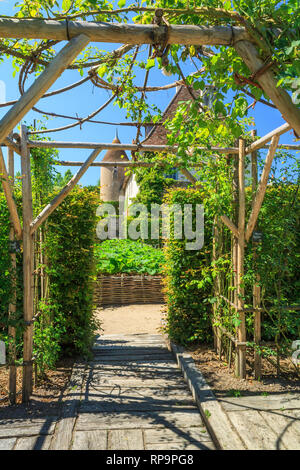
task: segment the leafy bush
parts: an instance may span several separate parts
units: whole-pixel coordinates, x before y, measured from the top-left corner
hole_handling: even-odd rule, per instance
[[[95,253],[97,273],[105,273],[109,274],[122,273],[146,273],[152,275],[161,273],[164,260],[164,256],[162,250],[146,245],[139,241],[134,241],[125,239],[127,240],[107,240],[95,246]]]
[[[9,214],[4,194],[0,192],[0,320],[3,324],[2,316],[7,315],[10,296],[11,287],[10,268],[11,262],[10,258],[9,249],[9,229],[10,225],[9,220]]]
[[[166,190],[174,184],[175,180],[169,177],[166,177],[166,171],[165,171],[158,167],[159,168],[137,168],[134,173],[135,175],[136,181],[139,187],[139,191],[134,201],[134,202],[146,204],[149,211],[151,203],[161,204]],[[154,155],[148,152],[143,156],[143,161],[153,161]]]
[[[300,297],[299,293],[300,283],[300,235],[300,196],[297,184],[280,184],[268,185],[265,197],[258,220],[258,226],[263,235],[263,242],[257,246],[257,269],[260,276],[260,282],[262,290],[262,305],[264,309],[262,327],[263,338],[270,341],[275,338],[298,339],[300,334],[300,317],[294,310],[280,310],[286,305],[300,305]],[[248,292],[251,292],[251,284],[253,280],[253,259],[251,243],[247,248],[245,261],[246,267],[245,285]],[[248,327],[252,332],[253,322],[250,316],[248,320]],[[245,300],[250,304],[252,299],[248,296]]]
[[[208,256],[210,252],[211,238],[211,224],[208,218],[205,225],[205,247],[199,251],[185,250],[186,239],[178,240],[174,238],[174,227],[171,220],[171,233],[170,240],[166,241],[164,250],[166,259],[164,274],[165,289],[168,307],[167,322],[165,329],[172,340],[182,344],[186,344],[196,340],[204,342],[209,341],[212,335],[210,312],[211,312],[211,306],[208,301],[211,290],[211,278],[207,271],[210,260]],[[203,203],[204,196],[203,191],[196,189],[186,189],[174,188],[169,191],[165,198],[166,204],[183,204],[188,203],[194,205]]]
[[[63,353],[89,355],[95,329],[99,326],[96,322],[93,313],[94,250],[94,244],[96,221],[96,209],[98,202],[98,195],[84,188],[76,187],[49,218],[48,222],[45,245],[48,262],[47,270],[49,277],[49,299],[54,310],[52,314],[52,323],[55,328],[52,332]]]
[[[9,240],[10,222],[6,199],[3,192],[0,191],[0,339],[6,342],[7,347],[10,340],[8,334],[8,327],[12,326],[16,328],[17,347],[17,353],[19,353],[22,347],[23,321],[23,302],[22,261],[22,253],[17,253],[16,260],[17,267],[16,272],[13,272],[11,267],[10,244]],[[17,299],[16,312],[13,318],[9,318],[8,314],[9,308],[9,304],[12,298],[12,276],[16,276],[17,288]],[[18,207],[20,207],[21,194],[17,188],[15,198]]]

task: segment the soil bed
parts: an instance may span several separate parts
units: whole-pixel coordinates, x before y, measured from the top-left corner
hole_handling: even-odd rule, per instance
[[[253,351],[247,351],[247,379],[236,378],[234,374],[234,365],[229,368],[227,363],[224,358],[220,361],[218,356],[210,346],[206,345],[197,345],[187,349],[194,359],[197,367],[201,372],[217,397],[231,396],[264,395],[275,393],[279,393],[300,392],[300,379],[292,369],[290,359],[285,359],[281,360],[281,365],[284,370],[289,369],[288,375],[283,373],[278,378],[274,366],[269,363],[266,359],[262,359],[262,368],[263,374],[260,381],[254,379],[253,372]]]
[[[64,392],[70,380],[74,358],[63,358],[57,365],[56,370],[51,370],[47,371],[45,378],[37,383],[34,387],[33,393],[30,402],[26,405],[21,403],[21,399],[22,375],[21,368],[18,368],[17,393],[17,401],[16,405],[10,406],[7,398],[8,392],[8,369],[4,368],[0,368],[0,421],[3,419],[15,419],[38,418],[45,416],[59,416],[61,408],[61,400]]]

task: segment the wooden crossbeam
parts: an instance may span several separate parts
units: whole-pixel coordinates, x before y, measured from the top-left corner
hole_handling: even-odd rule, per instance
[[[300,150],[300,145],[294,144],[279,144],[277,148],[279,149],[292,150]],[[264,149],[269,149],[270,147],[270,145],[266,145],[260,148]]]
[[[291,130],[291,126],[287,123],[285,123],[267,134],[254,142],[246,148],[246,154],[248,154],[256,151],[262,148],[266,148],[265,145],[267,142],[271,141],[273,137],[277,135],[278,137],[290,130]],[[266,147],[270,149],[270,146]],[[285,147],[289,147],[288,145]],[[281,148],[283,147],[282,145]]]
[[[238,148],[223,148],[213,147],[210,149],[202,147],[198,147],[199,150],[204,151],[223,153],[231,152],[232,153],[238,153]],[[1,146],[6,147],[11,147],[14,151],[20,155],[21,151],[19,145],[11,139],[7,138],[4,143],[1,144]],[[279,144],[277,149],[296,150],[300,150],[300,144]],[[260,140],[253,143],[246,149],[246,154],[251,153],[252,145],[255,151],[258,143],[260,149],[269,149],[270,145],[263,145],[259,144]],[[89,147],[83,147],[81,142],[80,147],[76,147],[76,141],[70,144],[75,146],[71,148],[92,148],[93,143],[89,143],[85,144]],[[265,138],[266,136],[262,138],[266,142],[270,140],[273,135],[273,130],[268,136],[266,141]],[[29,148],[35,148],[35,141],[29,141]],[[280,133],[280,135],[288,131],[292,127],[283,125],[285,126],[284,131]]]
[[[107,150],[111,149],[122,150],[126,150],[144,152],[146,151],[151,152],[163,152],[176,153],[178,150],[178,146],[158,145],[152,145],[121,143],[103,143],[89,142],[45,141],[39,141],[29,140],[28,143],[29,148],[62,148],[85,149],[94,149],[98,148],[101,150]],[[213,147],[209,149],[205,147],[197,147],[197,149],[201,151],[214,152],[224,154],[238,154],[238,148],[232,147],[225,148]]]
[[[143,167],[147,168],[159,166],[164,167],[166,164],[162,162],[157,162],[131,161],[114,161],[110,162],[106,161],[98,161],[93,163],[89,166],[94,167],[120,167],[124,168],[131,167],[133,168],[138,167]],[[76,167],[81,166],[85,163],[81,161],[56,161],[51,164],[58,166],[65,166]],[[194,164],[190,166],[196,166],[198,167],[203,165],[200,163],[197,165]]]
[[[15,202],[14,200],[10,183],[3,155],[1,148],[0,149],[0,178],[2,181],[2,185],[3,189],[6,199],[10,215],[10,219],[15,231],[16,237],[18,240],[22,240],[22,229]]]
[[[67,67],[76,57],[89,43],[89,38],[83,34],[71,40],[57,55],[50,63],[41,74],[19,100],[5,115],[0,122],[0,142],[4,141],[8,135],[27,113],[51,86]]]
[[[50,215],[61,203],[67,196],[85,173],[90,166],[97,157],[101,150],[99,149],[95,149],[86,161],[77,172],[60,192],[42,211],[31,224],[31,234],[33,234],[39,227]]]
[[[60,41],[67,40],[81,34],[87,35],[90,41],[97,42],[131,44],[147,44],[160,43],[165,36],[165,27],[152,24],[147,25],[78,21],[62,21],[37,19],[20,19],[16,18],[12,19],[2,17],[0,20],[0,38],[51,39]],[[218,26],[209,27],[197,25],[176,25],[172,24],[168,26],[168,44],[174,44],[197,45],[231,45],[232,41],[251,40],[251,38],[244,27]]]
[[[275,135],[272,139],[270,147],[266,158],[264,167],[259,184],[257,190],[252,209],[247,225],[245,233],[245,237],[246,241],[249,241],[256,223],[259,213],[264,197],[266,190],[269,175],[271,167],[275,154],[279,140],[279,135]]]
[[[197,179],[193,176],[189,170],[185,168],[181,168],[180,171],[191,183],[196,183],[197,181]]]
[[[5,140],[5,145],[21,156],[21,151],[20,146],[13,141],[12,138],[8,137]]]

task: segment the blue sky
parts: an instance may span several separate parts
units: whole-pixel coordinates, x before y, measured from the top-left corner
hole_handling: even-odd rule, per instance
[[[71,115],[83,117],[89,114],[107,100],[110,95],[106,90],[95,88],[88,82],[80,87],[60,95],[40,100],[37,107],[47,111]],[[87,123],[81,127],[49,134],[53,140],[99,142],[111,142],[115,136],[116,126]],[[250,113],[255,119],[255,125],[258,135],[262,136],[271,130],[284,123],[280,113],[268,107],[258,103]],[[19,98],[18,83],[18,74],[13,78],[12,74],[13,70],[11,62],[6,59],[0,66],[0,79],[5,83],[6,93],[6,101]],[[111,104],[95,118],[102,121],[125,122],[125,111]],[[147,94],[151,101],[163,110],[175,94],[175,89]],[[89,156],[90,150],[60,149],[60,160],[83,161]],[[49,91],[54,90],[75,82],[81,78],[78,71],[65,71]],[[178,78],[177,76],[166,77],[157,69],[153,68],[150,72],[148,85],[163,85],[172,82]],[[131,143],[136,134],[136,129],[131,127],[118,126],[118,133],[122,143]],[[100,169],[95,167],[88,170],[88,171],[81,181],[82,185],[95,184],[99,179]],[[1,0],[0,5],[0,14],[13,15],[12,1],[8,0]],[[47,122],[47,128],[54,128],[68,124],[69,120],[57,118],[50,118]],[[23,121],[29,124],[35,119],[43,119],[41,115],[34,112],[29,112]],[[293,143],[294,136],[291,132],[281,136],[280,143]],[[118,48],[119,44],[97,44],[101,50],[110,50]],[[136,83],[142,85],[144,78],[144,71],[137,71]],[[186,63],[184,67],[185,74],[195,71],[194,65]],[[0,118],[2,118],[9,108],[0,108]],[[105,154],[104,150],[97,159],[102,159]],[[17,161],[15,169],[19,170],[19,161]],[[32,81],[32,76],[28,81],[27,88]],[[142,50],[147,51],[147,46],[142,46]],[[68,167],[59,170],[64,173]],[[73,166],[71,170],[74,174],[76,170]],[[59,48],[64,44],[60,43]]]

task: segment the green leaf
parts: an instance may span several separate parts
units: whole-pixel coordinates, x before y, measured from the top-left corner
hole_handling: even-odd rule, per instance
[[[100,77],[103,77],[105,74],[107,70],[107,66],[108,65],[104,64],[102,65],[98,68],[97,72]]]
[[[126,0],[119,0],[118,4],[119,8],[123,8],[126,4]]]
[[[62,7],[63,11],[65,11],[69,10],[70,6],[71,6],[72,0],[63,0],[62,3]]]
[[[155,66],[155,59],[148,59],[147,63],[145,68],[148,70]]]

